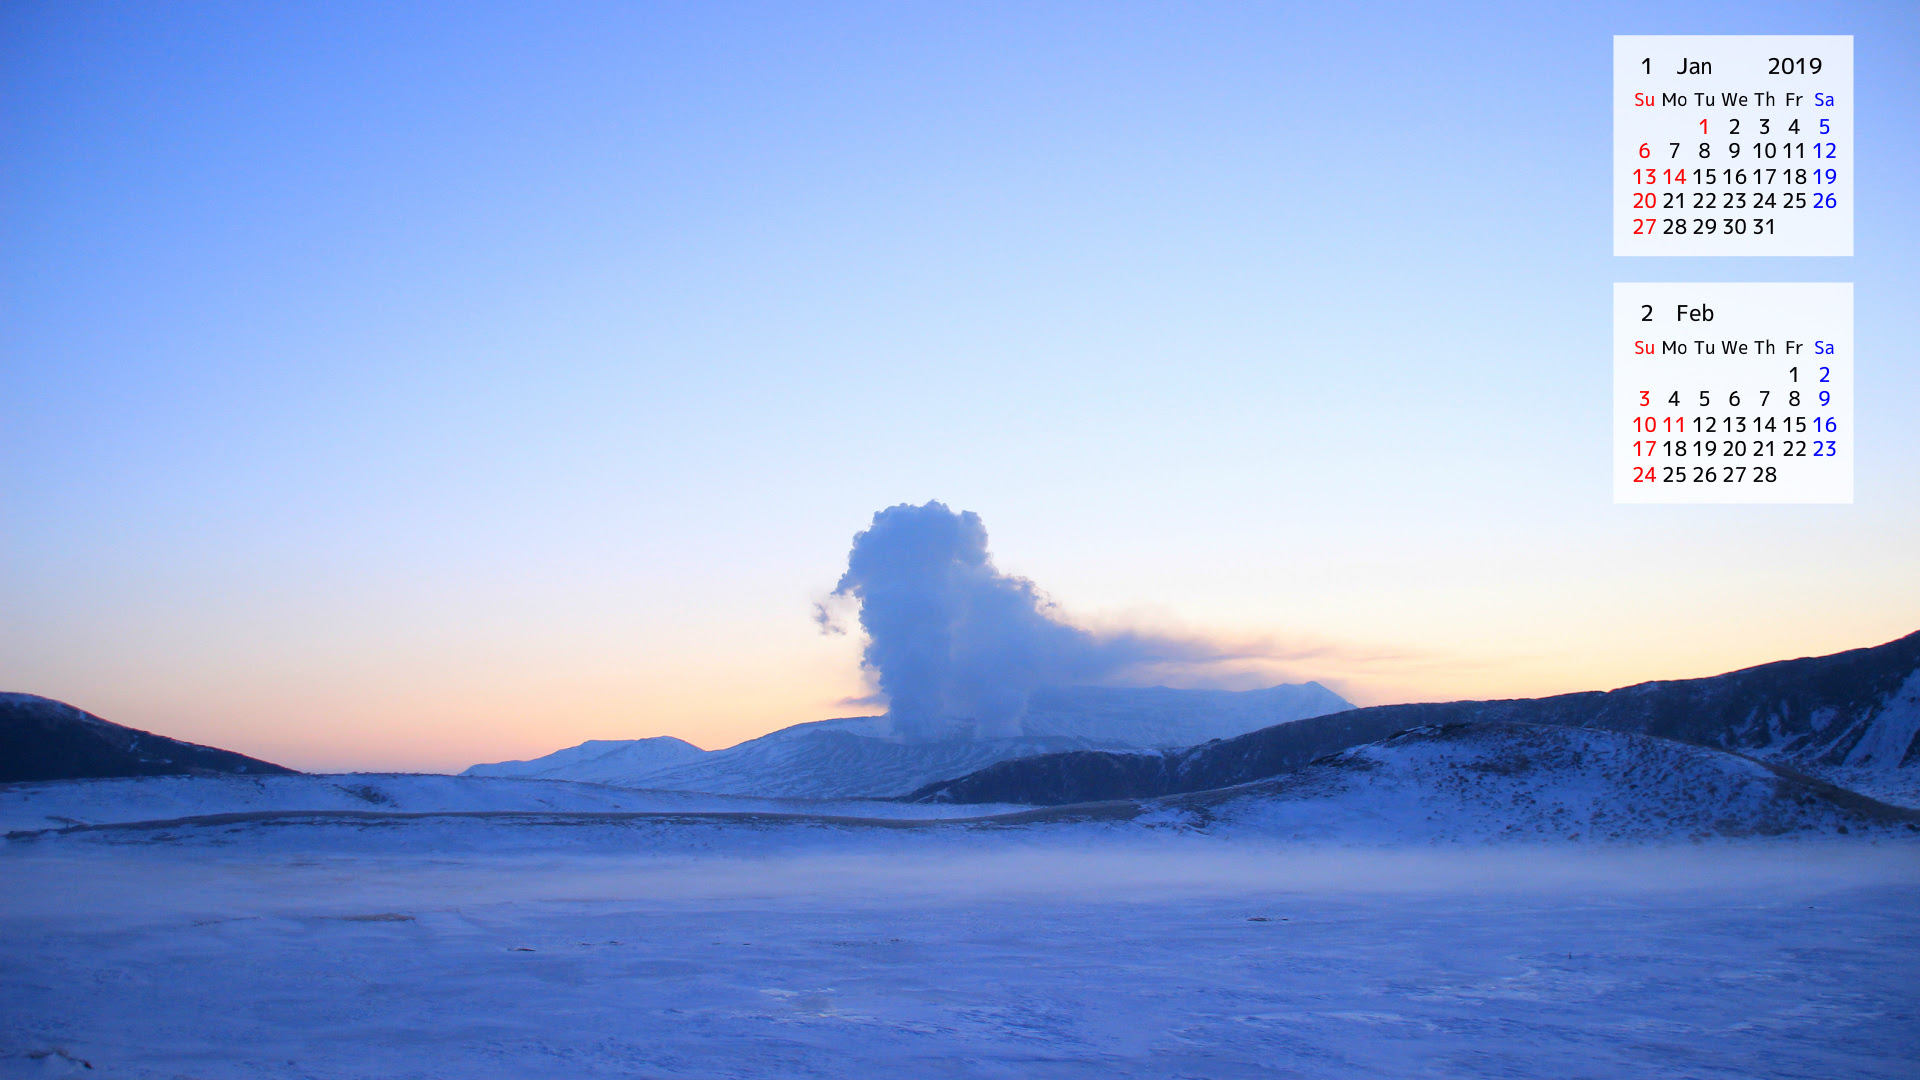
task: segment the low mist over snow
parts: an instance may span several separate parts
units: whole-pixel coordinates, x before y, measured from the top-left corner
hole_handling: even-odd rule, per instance
[[[1920,770],[1920,637],[1716,676],[1550,698],[1355,708],[1316,683],[1240,692],[1090,685],[1140,664],[1220,655],[1149,636],[1097,636],[1057,619],[1031,584],[993,569],[977,519],[934,505],[886,510],[859,542],[840,594],[861,600],[872,667],[895,713],[798,724],[714,753],[673,738],[603,741],[449,776],[201,774],[0,784],[0,1076],[679,1076],[1222,1077],[1585,1076],[1639,1080],[1693,1075],[1902,1079],[1912,1071],[1920,938],[1920,814],[1797,772],[1849,773],[1895,792]],[[55,715],[55,732],[107,730],[33,700],[29,720]],[[146,734],[113,729],[119,751],[147,754]]]
[[[142,1077],[817,1077],[1308,1077],[1320,1080],[1449,1076],[1661,1080],[1689,1076],[1892,1080],[1912,1074],[1920,934],[1920,847],[1848,835],[1815,842],[1777,838],[1620,848],[1530,844],[1364,851],[1263,841],[1249,823],[1230,836],[1138,822],[983,828],[712,823],[681,818],[632,827],[476,819],[241,824],[52,836],[0,849],[0,1075]]]
[[[1405,731],[1254,783],[1157,798],[1043,808],[752,798],[483,776],[191,776],[45,782],[1,787],[0,1076],[600,1076],[1271,1077],[1527,1076],[1655,1080],[1690,1075],[1892,1080],[1911,1072],[1920,945],[1920,816],[1725,751],[1636,733],[1483,721]],[[1005,739],[904,743],[868,717],[756,742],[770,767],[811,744],[971,752]]]

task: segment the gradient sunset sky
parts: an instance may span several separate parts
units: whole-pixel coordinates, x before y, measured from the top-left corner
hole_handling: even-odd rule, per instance
[[[57,697],[116,721],[309,769],[452,769],[598,739],[673,734],[707,747],[862,708],[857,635],[822,636],[811,618],[875,510],[934,499],[983,516],[1000,567],[1033,578],[1075,619],[1264,643],[1270,662],[1214,676],[1230,685],[1317,678],[1362,704],[1600,689],[1884,642],[1920,624],[1920,4],[1718,4],[129,4],[13,2],[0,7],[0,400],[0,688]],[[1855,281],[1857,500],[1849,506],[1614,506],[1609,483],[1612,283],[1660,281]],[[1616,259],[1610,255],[1612,34],[1854,34],[1858,255],[1831,259]]]

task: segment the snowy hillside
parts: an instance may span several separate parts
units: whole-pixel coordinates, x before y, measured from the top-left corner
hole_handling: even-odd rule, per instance
[[[1007,832],[1058,839],[1194,828],[1228,839],[1391,846],[1515,841],[1668,842],[1706,838],[1790,835],[1913,836],[1920,832],[1920,812],[1898,808],[1736,754],[1628,733],[1500,723],[1472,723],[1420,729],[1345,751],[1286,775],[1233,787],[1168,797],[1032,809],[1004,804],[917,804],[883,801],[749,797],[512,778],[363,774],[257,777],[156,777],[19,784],[0,787],[0,825],[17,836],[82,824],[167,822],[166,839],[317,829],[384,819],[421,843],[534,848],[561,841],[576,847],[655,845],[676,851],[729,843],[730,814],[752,815],[753,845],[773,842],[816,846],[912,818],[1000,836]],[[896,745],[832,730],[796,742],[801,756],[815,744]],[[496,831],[493,818],[416,818],[448,814],[511,814],[512,830]],[[297,811],[318,815],[291,820],[273,815]],[[247,821],[211,815],[264,815]],[[643,822],[634,815],[677,815]]]
[[[645,791],[562,781],[411,774],[291,775],[256,777],[174,776],[56,781],[0,785],[0,832],[43,830],[77,825],[163,821],[217,815],[302,811],[410,814],[514,812],[586,814],[681,813],[754,813],[896,818],[968,816],[1016,808],[946,807],[934,811],[885,802],[843,802],[754,798],[672,791]]]
[[[972,775],[917,791],[914,797],[945,801],[1013,802],[1050,805],[1123,798],[1143,798],[1228,787],[1290,772],[1329,754],[1415,728],[1474,722],[1526,723],[1642,734],[1761,757],[1908,806],[1920,806],[1920,632],[1877,647],[1768,664],[1707,678],[1647,683],[1605,692],[1586,692],[1543,698],[1388,705],[1348,710],[1269,727],[1230,739],[1159,753],[1078,751],[999,763]]]
[[[1051,688],[1034,693],[1021,737],[908,743],[893,737],[886,717],[857,717],[798,724],[720,751],[704,752],[677,739],[590,742],[530,761],[471,766],[463,775],[543,777],[655,789],[806,798],[892,797],[1010,759],[1081,749],[1123,749],[1189,745],[1303,718],[1351,709],[1351,704],[1315,682],[1242,692],[1159,688]]]
[[[1910,799],[1920,788],[1920,632],[1877,647],[1762,665],[1710,678],[1646,683],[1606,693],[1545,699],[1538,721],[1643,733],[1746,752],[1838,782],[1872,788],[1888,796]]]
[[[1731,753],[1635,734],[1506,723],[1471,723],[1419,729],[1346,751],[1287,775],[1232,788],[1148,801],[1145,820],[1161,814],[1232,835],[1246,831],[1280,839],[1392,844],[1520,840],[1655,841],[1790,834],[1909,833],[1920,830],[1920,812],[1896,808]]]

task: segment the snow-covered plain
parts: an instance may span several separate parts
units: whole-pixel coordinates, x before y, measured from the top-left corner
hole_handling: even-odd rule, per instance
[[[1483,841],[1359,848],[1277,842],[1254,822],[1211,832],[1134,821],[856,826],[773,820],[595,819],[578,817],[269,820],[45,834],[0,849],[0,1075],[144,1077],[1037,1077],[1910,1077],[1920,1049],[1920,848],[1900,831],[1636,846]]]
[[[1920,813],[1875,804],[1723,751],[1616,732],[1480,722],[1416,729],[1250,785],[1147,800],[1054,808],[746,798],[528,779],[392,775],[145,778],[7,785],[0,795],[0,1076],[435,1078],[508,1077],[1175,1077],[1906,1078],[1920,1053]]]

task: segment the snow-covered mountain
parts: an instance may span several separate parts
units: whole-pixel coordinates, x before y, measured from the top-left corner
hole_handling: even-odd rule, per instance
[[[1237,786],[1171,796],[1032,809],[1004,804],[921,804],[880,800],[783,799],[634,789],[550,780],[398,774],[148,777],[0,785],[0,824],[10,841],[36,842],[54,835],[154,842],[179,838],[228,843],[269,836],[359,835],[373,828],[403,850],[459,843],[475,849],[547,847],[535,834],[559,828],[570,844],[680,847],[834,844],[823,828],[851,843],[896,843],[891,839],[857,840],[862,833],[899,838],[904,827],[974,833],[974,844],[1016,828],[1034,839],[1092,826],[1077,842],[1116,838],[1138,827],[1192,829],[1229,839],[1393,847],[1433,844],[1548,841],[1656,843],[1722,838],[1812,835],[1920,838],[1920,811],[1891,806],[1778,766],[1724,751],[1642,735],[1544,725],[1484,722],[1425,727],[1337,753],[1288,774]]]
[[[1078,739],[1059,737],[1026,737],[910,743],[818,725],[798,725],[705,756],[693,762],[628,778],[629,786],[674,790],[810,798],[882,798],[902,795],[937,779],[963,775],[1003,760],[1099,745]]]
[[[659,740],[590,743],[528,762],[505,764],[523,775],[611,784],[630,788],[810,799],[877,798],[896,796],[933,781],[963,775],[1006,759],[1087,747],[1125,745],[1066,737],[1034,737],[906,743],[891,736],[885,717],[857,717],[798,724],[725,749],[709,752],[681,743],[694,752],[671,751],[676,759],[653,765],[623,747],[640,749]],[[500,765],[478,765],[462,775],[499,775]]]
[[[1186,746],[1297,719],[1351,709],[1351,704],[1315,682],[1249,691],[1190,690],[1163,688],[1053,688],[1035,692],[1023,725],[1026,733],[1018,737],[906,743],[893,735],[885,717],[855,717],[798,724],[722,750],[705,752],[677,740],[594,741],[530,761],[471,766],[463,775],[537,777],[606,783],[638,788],[802,798],[893,797],[1010,759],[1075,750]]]
[[[618,783],[624,778],[684,763],[703,756],[707,751],[670,735],[632,740],[593,740],[529,761],[511,761],[471,766],[460,775],[477,776],[557,779],[596,783]]]
[[[1070,740],[1059,736],[914,745],[885,739],[884,718],[868,717],[798,726],[658,771],[687,787],[663,790],[535,778],[398,774],[155,776],[0,784],[0,825],[15,838],[71,828],[132,827],[155,831],[383,824],[390,827],[452,815],[476,827],[503,817],[518,827],[607,825],[645,815],[669,815],[666,822],[779,826],[807,821],[896,827],[904,819],[967,819],[1000,828],[1095,822],[1169,825],[1282,840],[1391,845],[1512,840],[1644,841],[1858,831],[1920,834],[1920,810],[1888,805],[1773,762],[1643,734],[1503,721],[1472,721],[1427,725],[1323,756],[1275,776],[1178,794],[1028,809],[1016,800],[954,799],[938,785],[920,803],[849,796],[856,785],[900,789],[932,769],[964,770],[970,761],[1055,747]],[[1192,782],[1220,765],[1181,751],[1051,754],[1038,760],[1155,761]],[[791,790],[784,799],[748,793],[782,785]],[[575,763],[590,765],[606,755],[581,753]],[[1017,775],[1032,775],[1024,763],[1007,762]],[[1259,732],[1270,739],[1292,724]]]
[[[1644,841],[1885,831],[1905,836],[1920,828],[1920,811],[1889,806],[1786,769],[1720,750],[1643,735],[1542,725],[1484,722],[1425,727],[1343,752],[1282,776],[1235,787],[1147,801],[1139,820],[1164,819],[1226,833],[1249,832],[1283,839],[1395,844],[1500,840]]]

